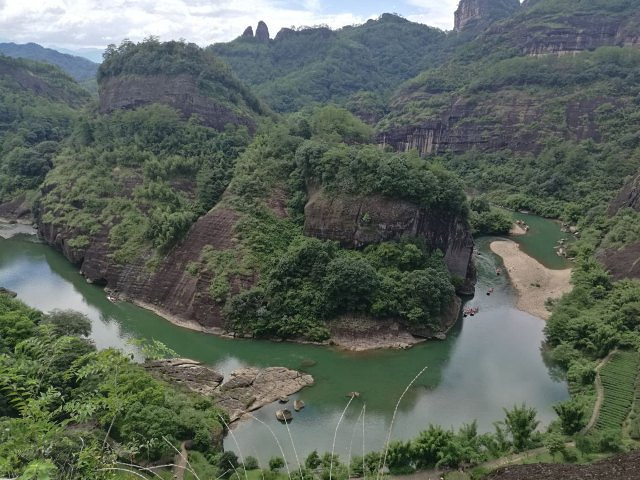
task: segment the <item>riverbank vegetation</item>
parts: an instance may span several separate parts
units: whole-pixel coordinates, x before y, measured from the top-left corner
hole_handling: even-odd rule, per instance
[[[92,342],[87,339],[91,327],[88,318],[75,312],[57,311],[47,314],[32,309],[5,294],[0,294],[0,410],[0,475],[11,477],[30,478],[101,479],[124,478],[115,474],[120,470],[129,470],[127,463],[148,466],[171,462],[182,441],[188,441],[194,450],[214,456],[220,453],[226,413],[214,406],[211,399],[177,390],[154,378],[122,352],[111,349],[97,351]]]

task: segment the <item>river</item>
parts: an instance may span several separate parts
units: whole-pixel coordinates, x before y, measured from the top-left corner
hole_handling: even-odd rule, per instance
[[[0,285],[15,291],[25,303],[45,311],[57,308],[72,308],[88,315],[93,325],[92,338],[99,348],[114,347],[136,354],[136,348],[127,342],[133,338],[153,338],[166,344],[180,355],[209,363],[225,374],[239,367],[280,365],[305,371],[313,375],[317,383],[296,395],[308,405],[289,425],[295,451],[285,426],[277,422],[273,414],[279,405],[266,406],[255,415],[271,427],[278,437],[288,459],[295,463],[296,452],[300,460],[313,450],[330,452],[337,422],[349,400],[347,392],[358,391],[361,396],[351,402],[338,431],[335,451],[346,459],[352,444],[354,454],[363,452],[362,412],[365,404],[364,441],[366,450],[379,449],[384,443],[396,401],[412,378],[426,366],[426,370],[409,390],[399,406],[392,434],[392,439],[409,439],[432,423],[454,428],[477,418],[480,431],[492,430],[492,423],[504,417],[503,408],[524,402],[538,410],[538,420],[545,424],[554,419],[553,404],[568,398],[567,384],[553,379],[543,361],[540,349],[544,322],[514,308],[514,292],[506,277],[494,274],[499,261],[488,249],[488,239],[481,239],[476,260],[479,272],[478,295],[467,303],[481,308],[478,315],[460,320],[446,340],[423,343],[408,350],[352,353],[326,347],[262,341],[225,339],[180,328],[148,311],[129,304],[109,302],[101,288],[89,284],[58,252],[24,234],[7,239],[0,238]],[[263,462],[273,455],[279,455],[279,449],[267,427],[254,420],[240,423],[226,440],[226,447],[242,453],[255,456]],[[553,259],[552,245],[562,236],[557,225],[547,220],[526,218],[532,229],[526,240],[533,245],[540,242],[548,246],[537,257],[553,269],[566,266]],[[494,288],[493,296],[484,295],[490,286]]]

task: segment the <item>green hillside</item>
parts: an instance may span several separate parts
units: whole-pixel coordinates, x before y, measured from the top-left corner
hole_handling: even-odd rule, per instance
[[[0,56],[0,203],[14,199],[27,192],[32,192],[42,181],[52,166],[52,159],[59,150],[60,144],[73,130],[73,123],[77,115],[77,109],[89,101],[89,94],[58,68],[39,63]]]
[[[296,111],[307,105],[319,102],[344,102],[357,92],[366,91],[382,96],[394,88],[398,83],[410,78],[428,66],[439,63],[444,56],[443,48],[446,35],[442,31],[389,14],[385,14],[376,20],[371,20],[360,26],[347,27],[334,31],[324,27],[295,30],[283,29],[273,40],[261,41],[252,37],[240,37],[232,42],[214,45],[209,48],[226,60],[241,79],[245,81],[277,111],[286,112]]]

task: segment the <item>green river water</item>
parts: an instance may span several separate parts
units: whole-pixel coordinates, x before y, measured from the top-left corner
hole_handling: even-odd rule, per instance
[[[87,314],[93,323],[92,338],[99,348],[114,346],[135,354],[135,348],[127,343],[130,338],[154,338],[166,344],[181,355],[207,362],[225,374],[241,366],[286,366],[313,374],[316,384],[293,397],[303,399],[307,407],[295,416],[289,427],[295,446],[295,452],[285,426],[277,422],[274,413],[279,405],[269,405],[254,414],[270,426],[278,437],[288,459],[295,463],[296,452],[301,459],[313,450],[330,451],[337,423],[348,401],[347,392],[356,391],[362,393],[348,408],[338,431],[335,451],[346,459],[353,444],[353,453],[362,453],[363,438],[361,413],[365,404],[364,441],[366,450],[379,449],[384,443],[396,401],[412,378],[424,367],[429,367],[400,402],[391,438],[410,439],[432,422],[453,428],[477,418],[481,431],[491,430],[493,422],[503,418],[503,408],[524,402],[538,410],[538,417],[544,425],[555,417],[551,405],[568,398],[567,385],[553,379],[543,361],[540,349],[543,338],[543,321],[514,308],[515,296],[507,277],[494,274],[500,260],[488,251],[489,238],[479,239],[476,261],[479,274],[477,296],[467,303],[481,307],[478,315],[460,320],[445,340],[424,343],[407,350],[352,353],[325,347],[263,341],[225,339],[177,327],[152,313],[129,304],[109,302],[101,288],[89,284],[58,252],[36,241],[32,236],[19,235],[8,239],[0,238],[0,285],[15,291],[25,303],[45,311],[57,308],[72,308]],[[524,249],[551,268],[565,268],[565,261],[556,257],[552,247],[562,235],[557,224],[541,218],[516,214],[531,225],[530,235],[518,239]],[[227,436],[226,447],[237,451],[236,440],[243,455],[253,455],[263,461],[280,452],[268,428],[253,419],[239,424],[234,430],[235,439]],[[495,290],[491,297],[484,294],[491,285]],[[6,232],[11,226],[0,226]]]

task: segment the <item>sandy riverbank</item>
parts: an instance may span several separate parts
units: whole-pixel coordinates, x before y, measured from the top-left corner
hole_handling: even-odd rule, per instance
[[[518,293],[517,308],[543,319],[549,319],[550,313],[545,306],[546,298],[558,298],[570,291],[572,287],[570,283],[571,269],[557,270],[548,269],[533,258],[521,251],[517,243],[507,240],[499,240],[490,243],[490,249],[502,258],[506,269],[511,280]]]

